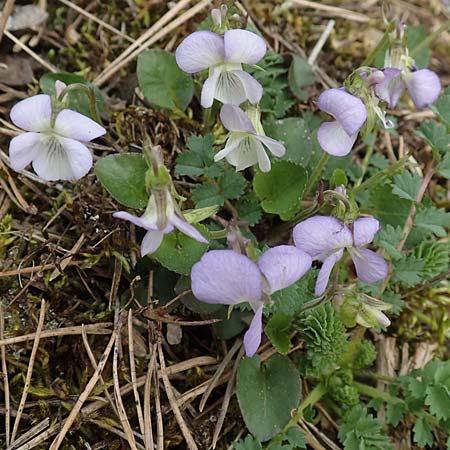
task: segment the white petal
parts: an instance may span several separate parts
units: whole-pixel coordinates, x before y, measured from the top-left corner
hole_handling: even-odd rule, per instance
[[[238,145],[235,150],[229,153],[226,157],[227,161],[236,168],[237,171],[243,170],[258,163],[259,161],[258,150],[261,150],[265,153],[261,143],[255,139],[252,135],[248,135],[241,139]]]
[[[220,68],[215,68],[210,75],[205,81],[202,88],[201,95],[201,106],[205,108],[211,107],[214,101],[218,80],[221,72]]]
[[[198,241],[199,242],[207,244],[208,240],[193,226],[191,225],[183,219],[179,217],[175,214],[170,218],[170,222],[178,229],[183,233],[188,236]]]
[[[225,104],[229,104],[238,105],[247,100],[247,97],[245,89],[240,77],[234,73],[235,71],[224,70],[221,71],[217,82],[215,96],[216,99]]]
[[[263,38],[254,33],[244,30],[236,29],[225,32],[224,36],[225,50],[225,58],[227,62],[233,62],[251,64],[255,64],[263,58],[267,50],[266,44]]]
[[[40,147],[42,146],[41,142],[42,134],[31,132],[27,132],[17,136],[11,140],[9,148],[9,156],[11,168],[16,171],[21,171],[29,164],[30,164],[38,152]]]
[[[221,63],[224,59],[225,55],[223,38],[216,34],[209,31],[197,31],[185,38],[176,50],[175,54],[177,63],[182,70],[188,73],[194,73]]]
[[[37,132],[42,131],[46,131],[50,129],[51,113],[52,115],[51,99],[49,95],[40,94],[23,100],[12,107],[10,114],[11,120],[16,126],[25,130]]]
[[[46,139],[45,143],[35,157],[33,161],[33,167],[37,174],[42,178],[49,181],[60,180],[77,180],[86,174],[92,166],[92,155],[88,148],[80,142],[67,138],[58,138],[51,136]]]
[[[77,112],[67,109],[65,109],[60,112],[56,118],[54,128],[55,132],[61,136],[77,140],[83,142],[88,142],[96,138],[105,134],[106,130],[96,122],[89,118]]]
[[[339,122],[336,121],[332,122],[328,122],[322,123],[317,132],[317,137],[320,145],[324,151],[334,156],[345,156],[350,152],[357,138],[358,133],[351,136],[348,135],[342,127]]]
[[[266,136],[256,135],[255,134],[255,138],[256,138],[260,141],[270,150],[272,154],[278,157],[283,157],[286,151],[286,150],[285,146],[281,142]]]
[[[160,246],[162,242],[164,236],[164,232],[159,230],[149,230],[145,235],[142,241],[141,246],[141,256],[143,257],[147,255],[155,252]]]
[[[342,258],[343,254],[343,250],[339,250],[338,252],[332,254],[324,260],[323,264],[319,272],[315,288],[315,295],[320,296],[325,292],[331,273],[336,262]]]
[[[250,133],[256,133],[256,131],[247,115],[240,107],[230,104],[226,104],[222,106],[220,113],[220,118],[225,128],[230,131],[238,131]]]
[[[225,148],[220,151],[215,155],[214,160],[216,162],[224,158],[230,153],[236,149],[240,144],[241,140],[246,137],[239,133],[230,133],[229,137],[227,140]]]
[[[260,306],[256,311],[249,328],[245,334],[243,342],[247,357],[252,357],[257,351],[261,342],[262,330],[262,320],[263,306]]]
[[[255,146],[257,155],[259,169],[263,172],[269,172],[271,169],[271,163],[269,158],[263,146],[258,142],[259,145]]]
[[[236,70],[232,72],[240,79],[243,86],[245,93],[247,99],[253,104],[257,104],[261,100],[263,93],[263,88],[259,82],[252,76],[246,72],[241,70]]]

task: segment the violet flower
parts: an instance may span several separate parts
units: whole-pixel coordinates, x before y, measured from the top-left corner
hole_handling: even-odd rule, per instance
[[[191,277],[191,285],[193,293],[197,299],[206,303],[232,305],[248,302],[254,311],[254,317],[244,337],[244,344],[247,356],[251,357],[255,354],[261,342],[262,326],[262,315],[264,303],[263,297],[291,285],[300,279],[311,268],[311,256],[293,246],[282,245],[270,249],[264,252],[256,263],[246,256],[231,250],[215,250],[207,252],[192,268]]]
[[[271,167],[271,162],[264,148],[265,145],[275,156],[280,157],[284,155],[286,150],[282,143],[266,136],[259,120],[259,111],[249,117],[242,109],[237,106],[231,105],[225,105],[221,107],[220,117],[223,124],[230,132],[224,149],[216,154],[214,160],[218,161],[224,158],[239,171],[256,164],[258,164],[261,171],[266,172],[270,171]],[[254,119],[252,124],[251,116]]]
[[[204,83],[201,94],[201,105],[206,108],[211,107],[215,98],[225,104],[233,104],[238,105],[247,100],[254,104],[259,102],[262,96],[263,89],[259,82],[242,69],[242,64],[255,64],[262,59],[266,52],[266,44],[264,40],[254,33],[244,30],[237,29],[226,31],[223,37],[210,31],[197,31],[186,37],[178,47],[175,54],[177,63],[182,70],[188,73],[195,73],[209,68],[209,76]]]
[[[405,70],[401,70],[397,68],[388,67],[383,70],[385,77],[384,81],[375,86],[375,91],[379,98],[387,102],[390,108],[394,108],[404,91],[407,90],[413,102],[417,108],[423,108],[436,101],[439,96],[441,89],[441,83],[437,74],[429,69],[422,69],[414,71]]]
[[[385,278],[388,273],[388,264],[384,259],[371,250],[363,247],[371,242],[380,228],[379,221],[371,217],[357,219],[353,224],[353,231],[339,220],[334,217],[322,216],[314,216],[296,225],[293,231],[294,242],[297,247],[310,255],[312,259],[321,261],[323,264],[318,276],[314,293],[319,296],[325,291],[334,265],[342,258],[345,249],[347,249],[355,265],[357,277],[365,283],[373,283]]]
[[[324,151],[334,156],[345,156],[350,152],[357,138],[359,130],[367,119],[367,109],[361,99],[349,93],[343,89],[332,88],[325,91],[319,96],[317,104],[320,110],[324,111],[334,117],[334,121],[322,123],[318,130],[317,136],[319,143]]]
[[[162,242],[164,235],[170,233],[175,227],[186,235],[202,243],[209,243],[195,227],[186,222],[181,213],[178,209],[173,198],[168,189],[166,189],[161,192],[151,195],[148,205],[144,214],[140,218],[124,211],[120,211],[113,214],[113,217],[126,220],[138,226],[147,230],[141,244],[141,257],[145,256],[154,252],[158,249]],[[157,202],[157,195],[163,196]]]
[[[92,168],[93,159],[90,151],[85,144],[96,138],[105,134],[106,130],[96,122],[85,116],[69,109],[62,109],[52,122],[52,104],[50,95],[41,94],[22,100],[14,106],[10,113],[11,120],[18,127],[28,131],[13,138],[10,143],[9,152],[11,168],[16,171],[22,171],[30,162],[38,175],[45,180],[51,181],[58,180],[77,180],[84,176]]]

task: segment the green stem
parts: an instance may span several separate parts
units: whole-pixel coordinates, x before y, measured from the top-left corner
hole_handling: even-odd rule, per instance
[[[361,185],[363,179],[368,169],[369,163],[372,156],[374,150],[373,145],[369,145],[368,148],[363,160],[362,166],[361,168],[362,172],[361,176],[357,181],[355,184],[355,187]]]
[[[299,312],[302,313],[317,306],[318,306],[327,301],[327,300],[326,296],[323,295],[310,301],[306,303],[301,307]]]
[[[385,32],[383,36],[376,46],[369,54],[362,63],[361,66],[370,66],[373,62],[378,54],[388,42],[390,33],[392,32],[393,27],[395,27],[395,24],[390,24]]]
[[[410,54],[412,57],[417,54],[420,50],[427,47],[433,42],[444,32],[448,29],[450,29],[450,19],[446,21],[435,31],[436,32],[431,33],[428,37],[418,44],[415,48],[411,50]]]
[[[92,116],[94,120],[100,124],[102,123],[98,111],[96,98],[94,90],[88,86],[81,83],[73,83],[66,87],[59,95],[57,99],[58,101],[62,102],[65,96],[71,91],[76,90],[80,90],[85,92],[88,97],[89,101],[89,105]]]
[[[322,156],[314,170],[309,180],[306,188],[305,191],[304,197],[306,197],[310,192],[319,178],[323,170],[323,169],[330,157],[329,153],[324,152]]]
[[[353,382],[353,386],[357,389],[359,393],[370,397],[380,399],[387,403],[404,403],[404,401],[383,391],[381,391],[371,386],[357,382]]]
[[[368,378],[373,379],[379,381],[384,381],[390,383],[394,382],[396,380],[392,377],[391,377],[367,371],[360,371],[356,372],[356,375],[364,378]]]
[[[361,192],[375,185],[380,183],[383,179],[388,177],[395,173],[398,169],[405,165],[409,158],[409,153],[389,167],[377,173],[353,189],[354,194]]]
[[[209,234],[211,238],[212,239],[221,239],[226,238],[228,234],[228,230],[224,229],[225,230],[209,231]]]

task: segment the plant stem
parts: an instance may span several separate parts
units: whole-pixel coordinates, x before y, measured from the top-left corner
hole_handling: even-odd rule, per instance
[[[367,149],[367,151],[364,157],[361,169],[362,171],[361,177],[358,179],[354,186],[356,187],[360,185],[361,185],[363,179],[367,171],[369,164],[371,158],[373,153],[373,145],[369,145]]]
[[[98,111],[96,98],[94,90],[88,86],[81,83],[73,83],[64,88],[58,97],[58,101],[63,101],[64,97],[71,91],[76,90],[80,90],[85,92],[88,97],[89,101],[89,105],[92,116],[94,120],[100,124],[102,123]]]
[[[324,152],[322,156],[314,170],[309,180],[305,190],[304,197],[306,197],[310,192],[319,178],[323,170],[323,169],[327,162],[330,157],[329,153]]]
[[[440,26],[437,30],[432,33],[425,39],[416,46],[410,53],[411,57],[417,54],[420,50],[427,47],[439,37],[442,33],[448,29],[450,29],[450,19],[449,19]]]
[[[356,375],[364,378],[368,378],[373,379],[379,381],[384,381],[390,383],[392,383],[395,379],[392,377],[387,376],[367,371],[360,371],[356,372]]]
[[[385,32],[383,36],[376,46],[369,54],[362,63],[361,65],[362,67],[371,65],[375,59],[377,55],[383,48],[387,43],[389,39],[389,36],[392,30],[392,26],[390,25]]]
[[[359,393],[370,397],[380,399],[387,403],[403,403],[405,402],[397,397],[393,396],[386,392],[381,391],[371,386],[361,383],[353,382],[353,386],[357,389]]]

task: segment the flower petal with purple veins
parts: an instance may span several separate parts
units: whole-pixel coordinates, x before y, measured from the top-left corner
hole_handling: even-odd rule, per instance
[[[261,301],[262,293],[262,277],[259,269],[257,265],[247,257],[231,250],[215,250],[207,252],[203,255],[199,262],[194,265],[191,272],[191,285],[194,296],[199,300],[207,303],[231,305],[246,302],[253,304],[257,304]]]
[[[297,247],[311,256],[313,260],[319,260],[323,261],[331,254],[345,247],[349,247],[353,245],[353,237],[351,231],[340,221],[333,217],[317,215],[301,222],[294,227],[293,232],[293,236],[294,242]]]
[[[261,157],[260,152],[265,152],[261,143],[251,135],[245,136],[237,136],[236,139],[240,139],[237,147],[226,156],[226,160],[239,171],[243,170],[258,163],[262,162],[262,167],[260,167],[262,171],[266,171],[270,170],[270,160]],[[230,136],[230,140],[234,136]]]
[[[51,135],[46,136],[41,139],[42,144],[33,159],[32,165],[36,173],[42,178],[48,181],[63,180],[77,180],[86,174],[92,166],[93,161],[91,151],[83,144],[70,138],[58,138]]]
[[[417,108],[423,108],[436,101],[439,96],[441,89],[441,83],[437,74],[430,70],[426,69],[422,69],[403,76],[410,96]]]
[[[184,71],[188,73],[193,73],[198,72],[204,69],[209,68],[224,62],[225,55],[224,42],[222,37],[210,31],[197,31],[185,38],[181,43],[176,50],[175,55],[178,66]]]
[[[369,249],[360,247],[348,249],[355,266],[358,279],[366,283],[374,283],[387,277],[389,270],[388,264],[381,256]]]
[[[224,104],[240,105],[242,103],[247,99],[246,92],[243,84],[239,76],[234,73],[234,71],[226,70],[222,70],[219,75],[216,86],[215,94],[215,98]]]
[[[326,112],[331,115],[340,123],[347,134],[351,136],[357,133],[367,119],[367,109],[361,99],[349,93],[343,89],[332,88],[325,91],[319,96],[317,103],[319,109]]]
[[[220,113],[220,118],[222,123],[227,130],[234,132],[245,132],[253,134],[256,134],[256,131],[247,115],[240,107],[230,104],[226,104],[222,106]]]
[[[315,288],[315,295],[320,296],[324,293],[327,287],[331,273],[335,264],[342,258],[343,254],[343,250],[339,250],[329,256],[325,259],[321,268],[318,275]]]
[[[350,152],[357,138],[358,134],[350,135],[347,134],[338,121],[334,121],[332,122],[326,122],[322,123],[318,130],[317,135],[318,141],[323,150],[334,156],[345,156]]]
[[[258,164],[259,169],[263,172],[269,172],[271,169],[271,162],[262,144],[254,138],[254,146],[256,153]]]
[[[239,29],[225,31],[224,37],[225,55],[225,60],[228,62],[255,64],[263,58],[267,50],[266,44],[263,38],[252,32]]]
[[[214,157],[214,161],[218,161],[226,157],[232,152],[238,148],[241,142],[241,141],[246,138],[242,135],[237,133],[231,133],[231,134],[227,140],[225,147],[225,148],[218,152]]]
[[[257,351],[261,342],[262,330],[262,320],[263,306],[260,306],[256,311],[249,328],[244,336],[244,346],[246,353],[246,357],[252,357]]]
[[[193,226],[174,213],[170,219],[171,224],[179,230],[186,235],[199,242],[207,244],[208,240]]]
[[[263,93],[263,88],[261,84],[252,76],[246,72],[241,70],[236,70],[232,73],[239,78],[241,82],[245,92],[246,98],[250,103],[255,104],[259,103],[262,97]]]
[[[41,142],[42,136],[40,133],[28,132],[27,133],[23,133],[15,137],[10,141],[9,150],[10,165],[13,170],[20,171],[24,169],[34,159],[38,152],[43,151]]]
[[[41,94],[40,95],[36,95],[23,100],[13,106],[10,113],[11,120],[16,126],[24,130],[33,132],[48,131],[50,128],[52,109],[50,95]]]
[[[148,230],[143,239],[141,245],[141,256],[143,257],[150,254],[154,253],[160,246],[162,242],[164,235],[164,231],[158,230]]]
[[[281,143],[281,142],[266,136],[256,135],[255,134],[255,138],[259,140],[261,142],[270,150],[272,154],[278,157],[281,157],[285,155],[286,149],[283,143]]]
[[[356,220],[353,224],[353,236],[354,246],[358,247],[361,246],[366,245],[372,242],[376,234],[380,229],[380,224],[378,220],[372,217],[368,217],[366,218],[360,218]]]
[[[96,138],[105,134],[106,130],[96,122],[89,118],[77,112],[67,109],[60,112],[56,117],[54,129],[57,134],[61,136],[77,140],[83,142],[88,142]]]
[[[260,269],[267,281],[269,289],[269,294],[284,288],[288,287],[298,281],[311,267],[312,261],[309,255],[293,246],[285,245],[281,245],[269,249],[262,254],[257,263]]]
[[[382,100],[386,102],[390,108],[394,108],[406,87],[404,82],[401,76],[401,70],[394,68],[385,68],[383,72],[385,76],[384,81],[380,83],[375,85],[375,91],[378,97]]]

